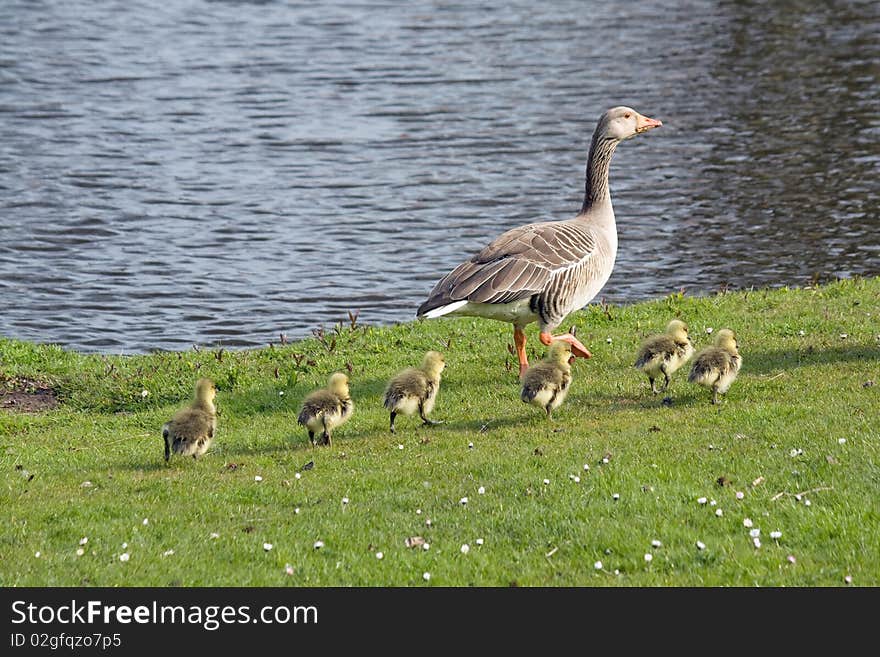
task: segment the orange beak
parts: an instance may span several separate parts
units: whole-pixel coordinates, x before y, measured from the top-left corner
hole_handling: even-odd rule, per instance
[[[657,120],[639,115],[637,121],[637,125],[636,129],[637,133],[642,133],[654,128],[662,126],[662,121]]]

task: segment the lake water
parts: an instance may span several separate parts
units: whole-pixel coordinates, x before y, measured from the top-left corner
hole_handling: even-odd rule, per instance
[[[410,320],[436,280],[503,230],[531,221],[570,218],[581,205],[586,150],[598,116],[610,106],[626,103],[665,126],[621,145],[611,166],[611,188],[620,237],[617,267],[602,294],[612,304],[651,298],[682,289],[695,295],[724,287],[794,284],[880,272],[880,8],[877,2],[534,2],[482,3],[454,2],[318,3],[181,0],[69,2],[6,0],[0,4],[0,335],[65,345],[86,352],[128,353],[202,345],[249,346],[301,336],[359,310],[361,323],[382,324]]]

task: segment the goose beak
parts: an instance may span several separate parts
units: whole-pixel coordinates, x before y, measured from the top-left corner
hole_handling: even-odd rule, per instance
[[[662,126],[662,122],[661,121],[639,115],[637,121],[636,132],[641,133],[645,132],[654,128]]]

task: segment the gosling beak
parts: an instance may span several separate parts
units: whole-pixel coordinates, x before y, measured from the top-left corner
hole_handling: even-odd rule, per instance
[[[662,121],[657,120],[639,115],[637,121],[636,132],[640,134],[654,128],[662,126]]]

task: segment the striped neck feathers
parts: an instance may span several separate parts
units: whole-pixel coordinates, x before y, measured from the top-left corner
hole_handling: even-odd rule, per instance
[[[585,196],[580,214],[584,214],[593,208],[605,204],[610,207],[611,201],[609,189],[609,175],[610,161],[619,142],[616,138],[594,134],[589,153],[586,169]]]

